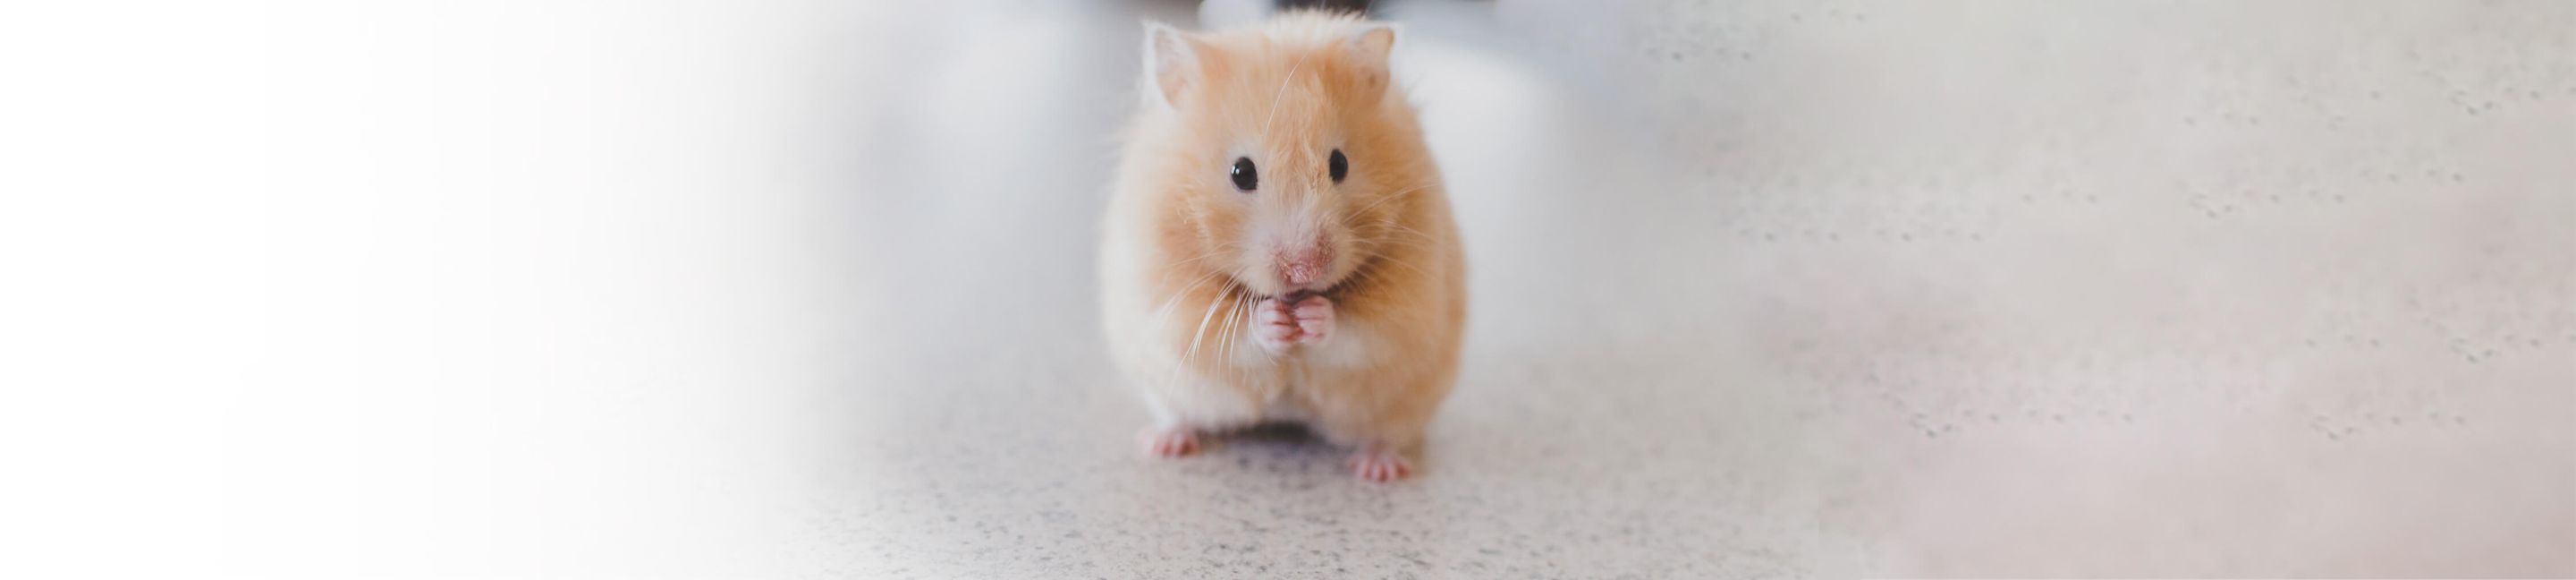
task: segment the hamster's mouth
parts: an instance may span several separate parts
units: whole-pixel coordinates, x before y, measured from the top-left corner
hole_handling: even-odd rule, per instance
[[[1299,288],[1283,293],[1265,293],[1256,291],[1248,286],[1239,286],[1243,295],[1259,300],[1265,300],[1276,299],[1293,303],[1311,296],[1323,296],[1329,299],[1337,297],[1339,286],[1319,290]]]
[[[1352,283],[1352,278],[1346,278],[1322,289],[1306,288],[1295,288],[1282,293],[1267,293],[1256,290],[1254,286],[1235,279],[1235,288],[1242,294],[1258,300],[1277,299],[1293,303],[1311,296],[1322,296],[1328,299],[1338,299]]]
[[[1373,259],[1362,262],[1350,272],[1319,289],[1309,288],[1302,288],[1289,292],[1285,297],[1293,302],[1309,296],[1321,296],[1338,301],[1345,295],[1354,292],[1366,277],[1367,271],[1377,264]]]
[[[1225,275],[1237,293],[1259,300],[1280,299],[1292,302],[1311,296],[1322,296],[1329,299],[1338,300],[1345,295],[1354,292],[1368,276],[1369,271],[1378,266],[1378,259],[1364,259],[1357,267],[1321,287],[1303,287],[1289,288],[1282,292],[1264,292],[1260,287],[1245,281],[1242,277],[1231,274]]]

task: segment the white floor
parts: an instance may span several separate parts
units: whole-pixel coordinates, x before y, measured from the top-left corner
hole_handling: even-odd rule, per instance
[[[1118,119],[1130,102],[1140,14],[1191,23],[1187,6],[1074,7],[1077,3],[652,4],[600,13],[542,1],[447,4],[428,9],[291,6],[273,27],[272,169],[261,380],[224,398],[221,569],[272,577],[1033,577],[2576,576],[2576,115],[2576,2],[1748,2],[1398,4],[1404,69],[1448,178],[1472,254],[1474,310],[1465,373],[1410,481],[1372,486],[1339,471],[1337,452],[1284,436],[1234,440],[1182,462],[1146,459],[1131,438],[1144,419],[1099,345],[1091,258]]]

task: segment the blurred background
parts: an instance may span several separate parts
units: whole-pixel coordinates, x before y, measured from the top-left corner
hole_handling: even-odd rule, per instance
[[[1145,418],[1100,345],[1092,258],[1120,123],[1134,105],[1142,19],[1197,28],[1259,19],[1246,2],[539,1],[16,8],[1,60],[30,78],[10,108],[4,224],[7,455],[27,462],[4,500],[17,566],[78,575],[305,577],[916,577],[2573,576],[2576,539],[2576,2],[1387,1],[1370,9],[1406,26],[1396,66],[1441,164],[1471,255],[1472,314],[1463,375],[1409,481],[1369,485],[1340,470],[1338,451],[1291,437],[1240,438],[1183,461],[1148,460],[1132,439]]]

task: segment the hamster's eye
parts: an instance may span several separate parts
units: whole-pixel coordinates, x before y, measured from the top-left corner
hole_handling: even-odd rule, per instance
[[[1336,183],[1342,182],[1348,171],[1348,161],[1340,150],[1336,149],[1331,152],[1329,163],[1329,176]]]
[[[1257,171],[1254,164],[1247,158],[1238,158],[1232,165],[1230,173],[1233,184],[1242,192],[1251,192],[1257,189],[1258,183]]]

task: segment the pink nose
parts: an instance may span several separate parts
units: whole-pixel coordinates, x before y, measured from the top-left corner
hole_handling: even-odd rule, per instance
[[[1319,245],[1279,252],[1276,256],[1277,274],[1284,283],[1291,286],[1305,286],[1319,281],[1324,275],[1331,256],[1330,250]]]

